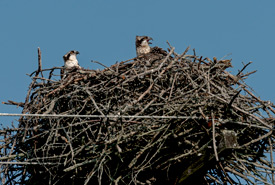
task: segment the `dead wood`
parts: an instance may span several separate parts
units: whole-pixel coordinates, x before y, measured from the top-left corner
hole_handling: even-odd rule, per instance
[[[19,121],[19,126],[12,128],[2,128],[1,133],[1,176],[3,184],[12,184],[18,182],[25,184],[205,184],[236,184],[242,182],[251,184],[255,181],[268,184],[274,184],[274,117],[274,105],[255,96],[243,81],[252,73],[242,74],[248,63],[236,76],[225,70],[231,66],[231,60],[221,60],[205,58],[195,55],[186,55],[188,48],[181,54],[175,53],[172,46],[167,57],[147,63],[150,57],[139,57],[115,64],[109,67],[97,62],[106,68],[102,70],[89,70],[81,69],[72,71],[67,77],[61,80],[57,80],[60,68],[42,69],[41,60],[41,53],[39,49],[39,66],[37,71],[31,73],[32,81],[24,103],[17,103],[13,101],[5,103],[23,107],[23,113],[34,114],[61,115],[76,115],[72,117],[57,117],[22,116]],[[98,115],[98,117],[80,117],[84,115]],[[49,78],[45,77],[48,71]]]

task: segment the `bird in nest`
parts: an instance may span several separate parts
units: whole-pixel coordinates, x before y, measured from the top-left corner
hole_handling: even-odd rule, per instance
[[[153,61],[161,59],[168,55],[168,53],[164,50],[163,49],[156,46],[154,47],[150,47],[150,44],[153,44],[149,41],[153,40],[151,37],[147,36],[136,36],[136,53],[138,58],[142,58],[148,61],[153,62]]]
[[[64,64],[63,68],[61,70],[61,79],[66,77],[66,75],[70,72],[71,72],[76,69],[81,69],[80,65],[79,64],[77,59],[77,55],[80,54],[79,52],[75,50],[72,50],[68,52],[63,56]]]

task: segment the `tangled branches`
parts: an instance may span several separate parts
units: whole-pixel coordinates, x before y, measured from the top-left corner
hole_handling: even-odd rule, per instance
[[[242,69],[236,76],[224,70],[231,66],[231,60],[219,60],[199,57],[195,55],[187,55],[188,48],[179,56],[171,46],[168,55],[154,59],[144,56],[115,64],[102,70],[90,70],[78,69],[72,70],[66,78],[56,81],[53,77],[58,68],[42,69],[41,64],[37,71],[32,74],[33,78],[25,103],[18,103],[11,101],[7,104],[23,106],[23,113],[39,115],[35,116],[22,116],[19,121],[19,128],[6,129],[1,132],[4,139],[1,146],[2,155],[0,159],[5,162],[1,165],[3,182],[13,183],[19,179],[21,183],[32,184],[159,184],[204,184],[243,183],[252,184],[256,181],[261,183],[274,184],[274,142],[273,123],[274,105],[255,96],[243,81],[250,73],[244,74]],[[44,78],[45,72],[49,72],[49,78]]]

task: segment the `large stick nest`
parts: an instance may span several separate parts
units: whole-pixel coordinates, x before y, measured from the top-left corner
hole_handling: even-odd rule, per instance
[[[102,70],[90,70],[78,69],[72,70],[64,79],[56,80],[59,69],[55,68],[42,70],[40,65],[38,70],[31,75],[33,79],[25,103],[19,104],[23,107],[23,113],[36,114],[64,115],[64,117],[23,116],[19,119],[19,128],[6,130],[5,141],[6,162],[14,161],[26,163],[7,164],[2,167],[6,182],[11,183],[17,181],[32,184],[178,184],[204,184],[243,183],[252,184],[256,181],[262,183],[274,183],[273,151],[274,145],[273,121],[274,107],[272,103],[260,100],[243,81],[250,73],[244,74],[243,71],[247,65],[235,76],[225,70],[231,66],[231,60],[221,60],[205,58],[194,55],[186,55],[188,48],[182,55],[178,55],[171,46],[168,55],[157,58],[141,57],[115,64]],[[92,117],[85,117],[80,115],[96,115]],[[11,100],[9,104],[17,104]],[[43,77],[48,72],[48,78]],[[79,115],[71,117],[66,115]]]

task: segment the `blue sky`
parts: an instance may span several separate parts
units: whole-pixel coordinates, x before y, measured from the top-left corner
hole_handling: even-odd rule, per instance
[[[1,57],[0,80],[1,89],[0,94],[0,101],[14,100],[20,102],[24,101],[31,80],[26,74],[32,72],[37,69],[37,47],[41,47],[43,68],[49,68],[63,65],[62,56],[68,51],[73,49],[80,51],[79,60],[80,65],[86,68],[95,69],[101,67],[89,61],[96,60],[109,66],[117,61],[122,61],[135,57],[135,47],[134,43],[136,35],[148,35],[154,38],[153,44],[167,49],[167,40],[176,48],[176,52],[181,53],[189,46],[196,49],[196,54],[211,58],[215,56],[221,58],[226,55],[232,54],[226,58],[232,58],[234,68],[229,69],[234,74],[243,66],[242,62],[246,63],[253,61],[247,71],[259,70],[246,81],[263,100],[270,100],[275,103],[275,87],[272,82],[275,77],[273,70],[275,68],[274,47],[275,39],[274,35],[275,31],[275,1],[268,0],[262,1],[251,1],[246,0],[238,1],[212,0],[207,1],[203,0],[185,1],[143,0],[135,1],[123,0],[113,1],[109,0],[101,1],[52,0],[44,1],[30,0],[26,1],[18,0],[9,1],[0,0],[0,47]],[[0,113],[20,113],[22,109],[10,106],[0,104]],[[10,125],[10,121],[16,118],[0,117],[0,124]]]

